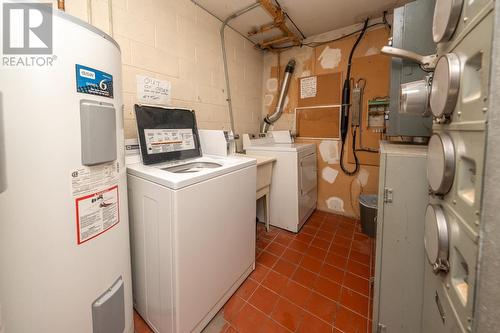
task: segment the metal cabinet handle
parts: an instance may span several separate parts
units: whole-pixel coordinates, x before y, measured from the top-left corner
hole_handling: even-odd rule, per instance
[[[445,313],[439,297],[439,295],[436,290],[435,295],[435,300],[438,310],[439,311],[442,322],[444,323],[446,319],[446,315]]]
[[[436,54],[426,55],[421,55],[414,52],[410,51],[389,46],[383,46],[380,53],[387,55],[412,61],[417,63],[421,65],[422,69],[426,71],[432,71],[435,67],[438,58]]]

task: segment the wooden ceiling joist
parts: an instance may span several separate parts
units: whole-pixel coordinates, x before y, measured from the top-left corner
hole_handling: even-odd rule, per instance
[[[262,49],[268,49],[272,50],[274,45],[279,45],[288,42],[295,46],[300,45],[300,39],[295,33],[290,30],[286,24],[286,14],[280,7],[276,6],[272,0],[259,0],[261,7],[273,18],[273,22],[259,27],[256,31],[249,32],[248,35],[252,36],[256,34],[261,33],[275,29],[279,29],[283,35],[258,43],[258,46]]]

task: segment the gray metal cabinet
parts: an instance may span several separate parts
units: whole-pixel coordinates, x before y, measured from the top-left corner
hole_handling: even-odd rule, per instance
[[[374,289],[373,332],[400,333],[421,333],[421,323],[425,259],[424,240],[424,215],[426,206],[428,202],[428,187],[426,179],[426,146],[406,145],[386,142],[382,142],[381,147],[376,246],[376,259]]]
[[[436,46],[432,39],[432,24],[435,0],[417,0],[409,3],[401,7],[394,9],[392,46],[404,49],[425,55],[436,53]],[[407,113],[400,113],[400,92],[401,84],[422,79],[428,74],[421,70],[419,65],[411,61],[396,58],[392,58],[391,63],[391,70],[390,111],[389,118],[387,122],[387,136],[412,136],[427,137],[431,135],[432,121],[431,117],[424,118],[423,116]]]

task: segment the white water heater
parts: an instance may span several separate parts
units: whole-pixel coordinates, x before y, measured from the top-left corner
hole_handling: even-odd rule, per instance
[[[11,333],[49,332],[54,333],[133,333],[133,320],[126,177],[124,158],[121,81],[121,56],[118,44],[103,32],[77,19],[46,5],[1,1],[3,58],[0,64],[0,332]]]

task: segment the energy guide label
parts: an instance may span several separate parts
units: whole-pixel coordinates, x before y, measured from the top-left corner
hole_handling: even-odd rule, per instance
[[[195,149],[195,144],[192,129],[144,129],[147,150],[148,154],[154,154],[171,152]]]

